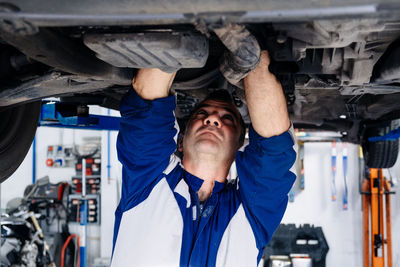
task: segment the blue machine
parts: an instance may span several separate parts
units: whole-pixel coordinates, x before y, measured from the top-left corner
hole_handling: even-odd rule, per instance
[[[72,113],[68,112],[63,112],[62,107],[59,103],[50,102],[42,105],[40,117],[39,121],[38,126],[57,127],[64,128],[87,129],[96,130],[101,130],[118,131],[119,129],[120,118],[118,117],[97,115],[78,116]]]

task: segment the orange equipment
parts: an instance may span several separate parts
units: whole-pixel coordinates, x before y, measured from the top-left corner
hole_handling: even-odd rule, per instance
[[[390,184],[388,180],[382,176],[382,169],[369,169],[369,178],[364,180],[362,187],[363,225],[364,245],[363,244],[364,254],[364,267],[369,267],[372,261],[372,267],[385,267],[385,255],[386,257],[386,267],[392,267],[392,253],[390,207]],[[384,218],[384,213],[386,216],[386,221]],[[386,227],[384,226],[384,222],[386,222]]]

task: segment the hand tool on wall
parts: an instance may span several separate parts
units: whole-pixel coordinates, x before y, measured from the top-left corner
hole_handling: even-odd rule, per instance
[[[337,152],[336,145],[336,141],[332,141],[331,154],[331,164],[332,178],[331,191],[332,201],[336,201],[336,187],[335,182],[336,170]]]

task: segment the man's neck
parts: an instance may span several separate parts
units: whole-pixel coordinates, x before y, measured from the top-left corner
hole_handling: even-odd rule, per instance
[[[204,181],[201,187],[198,192],[199,200],[204,201],[211,196],[215,183],[215,181],[223,183],[225,182],[228,174],[231,163],[226,162],[224,163],[209,157],[198,158],[192,161],[190,157],[184,157],[183,161],[182,163],[186,171],[196,176]]]

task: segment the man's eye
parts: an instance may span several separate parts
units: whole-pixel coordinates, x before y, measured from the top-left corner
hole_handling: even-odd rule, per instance
[[[199,110],[197,113],[197,115],[207,115],[208,113],[204,110]]]
[[[233,116],[232,116],[228,114],[226,115],[225,116],[224,114],[223,119],[226,119],[232,122],[234,122],[234,120]]]

